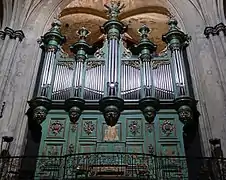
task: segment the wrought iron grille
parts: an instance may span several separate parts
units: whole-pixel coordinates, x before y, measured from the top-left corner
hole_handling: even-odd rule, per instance
[[[82,154],[78,154],[62,156],[48,156],[26,157],[5,157],[0,159],[0,180],[35,179],[62,179],[66,180],[73,179],[101,178],[100,179],[114,178],[159,180],[203,180],[226,180],[226,159],[200,158],[154,156],[146,154],[122,153],[84,153]]]

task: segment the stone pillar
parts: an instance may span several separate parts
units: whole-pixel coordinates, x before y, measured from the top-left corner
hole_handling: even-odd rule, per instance
[[[224,25],[221,23],[213,27],[206,27],[204,33],[204,34],[207,37],[201,41],[204,42],[203,47],[206,51],[201,51],[203,58],[207,61],[204,67],[209,67],[209,70],[206,71],[206,77],[208,77],[204,82],[207,87],[205,91],[207,98],[205,105],[207,109],[210,120],[209,128],[209,139],[213,138],[217,138],[221,139],[223,154],[226,155],[226,63],[225,59],[226,55],[225,42],[225,32]]]

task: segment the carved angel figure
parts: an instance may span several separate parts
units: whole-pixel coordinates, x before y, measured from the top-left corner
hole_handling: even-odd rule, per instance
[[[120,13],[121,9],[123,9],[125,6],[125,4],[121,4],[121,3],[119,0],[118,2],[114,0],[112,0],[109,5],[105,4],[103,5],[107,8],[108,12],[108,16],[112,19],[116,19],[117,18],[119,13]]]

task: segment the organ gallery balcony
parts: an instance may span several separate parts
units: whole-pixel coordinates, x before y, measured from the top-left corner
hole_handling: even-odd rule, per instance
[[[226,159],[222,158],[204,158],[165,156],[155,156],[148,154],[113,152],[115,153],[91,153],[71,154],[63,156],[53,156],[19,157],[5,157],[0,159],[0,178],[6,180],[17,180],[21,179],[25,180],[38,179],[47,180],[54,179],[72,180],[79,179],[136,179],[159,180],[179,180],[177,179],[186,180],[224,180],[226,177]],[[27,160],[27,164],[22,164]]]

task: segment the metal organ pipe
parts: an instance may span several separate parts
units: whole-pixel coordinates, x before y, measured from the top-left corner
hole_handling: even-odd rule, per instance
[[[54,78],[53,75],[56,73],[52,72],[56,70],[56,62],[55,64],[56,58],[56,52],[55,48],[49,48],[46,53],[44,61],[46,62],[44,68],[43,72],[44,70],[43,76],[41,82],[41,86],[39,91],[39,95],[49,97],[47,98],[51,99],[52,90],[53,86],[53,82]]]
[[[107,67],[109,73],[108,74],[108,80],[107,85],[109,90],[108,91],[108,95],[118,96],[117,95],[117,88],[119,80],[118,77],[118,66],[119,68],[118,62],[119,64],[118,57],[118,52],[119,46],[118,39],[114,38],[110,38],[112,39],[109,39],[108,58],[108,60]]]
[[[141,67],[143,70],[141,74],[143,81],[143,86],[141,86],[141,98],[149,97],[152,96],[153,84],[152,78],[151,77],[152,73],[151,62],[151,55],[156,49],[156,45],[151,42],[148,37],[150,30],[146,25],[143,25],[138,31],[141,37],[140,43],[138,44],[137,48],[139,49],[140,57],[140,62],[142,65]]]
[[[179,97],[180,96],[189,95],[188,89],[187,85],[186,87],[187,82],[184,64],[184,60],[182,54],[182,49],[186,46],[187,46],[190,40],[190,37],[179,30],[179,28],[177,26],[178,22],[175,19],[171,18],[168,24],[169,24],[169,32],[164,35],[163,36],[163,41],[167,43],[171,51],[172,74],[174,74],[173,78],[172,76],[173,81],[175,94],[175,98]]]
[[[52,94],[53,86],[55,78],[56,68],[57,63],[56,60],[56,53],[61,45],[65,42],[65,37],[61,35],[60,30],[61,24],[62,23],[57,20],[55,20],[52,24],[52,26],[50,30],[43,36],[41,37],[41,41],[39,41],[43,44],[41,46],[42,48],[43,46],[45,55],[44,56],[44,61],[43,76],[41,77],[40,88],[39,86],[38,96],[44,96],[50,99],[52,98]]]
[[[180,50],[177,48],[176,48],[172,50],[172,59],[174,64],[172,65],[174,65],[175,77],[176,88],[176,92],[178,96],[182,95],[186,95],[187,91],[186,93],[185,80],[184,67],[182,65],[182,57],[180,53]]]

